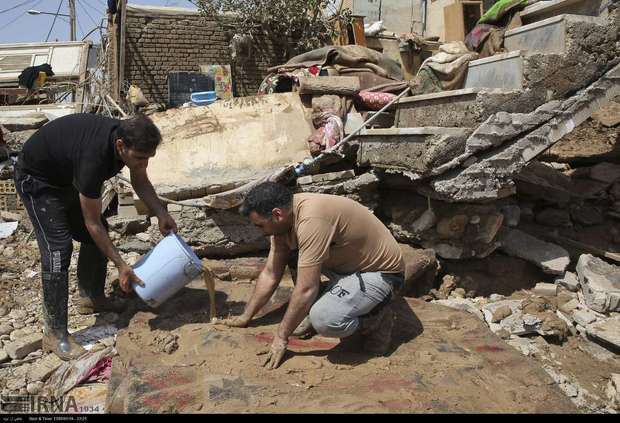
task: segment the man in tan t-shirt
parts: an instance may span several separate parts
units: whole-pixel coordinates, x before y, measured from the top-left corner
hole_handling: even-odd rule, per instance
[[[284,356],[288,340],[304,320],[323,336],[343,338],[351,335],[358,330],[365,336],[364,347],[367,351],[383,355],[390,348],[393,314],[389,303],[394,290],[402,286],[404,275],[404,264],[399,246],[386,227],[367,208],[352,200],[338,196],[318,194],[291,194],[287,188],[279,184],[268,182],[254,187],[246,197],[240,211],[267,235],[271,236],[271,246],[266,265],[258,278],[254,292],[242,315],[221,322],[234,327],[245,327],[256,313],[266,304],[280,282],[290,256],[298,250],[297,276],[295,286],[284,317],[277,330],[266,364],[268,368],[276,368]],[[320,286],[320,274],[326,275],[330,280],[324,287]]]

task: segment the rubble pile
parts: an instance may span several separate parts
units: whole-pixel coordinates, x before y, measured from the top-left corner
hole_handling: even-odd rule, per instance
[[[386,78],[396,72],[393,61],[355,46],[330,47],[309,53],[280,67],[264,81],[264,95],[218,104],[211,109],[175,109],[151,115],[164,134],[164,143],[149,169],[158,192],[171,200],[168,210],[177,223],[180,234],[221,281],[251,283],[261,271],[270,244],[261,232],[235,210],[246,188],[260,179],[275,175],[295,191],[343,195],[365,205],[383,221],[401,245],[406,267],[403,295],[472,314],[495,335],[542,366],[555,385],[582,411],[613,413],[620,411],[620,149],[620,11],[611,8],[607,15],[594,17],[559,13],[544,21],[525,21],[523,27],[506,32],[503,53],[485,58],[469,55],[459,89],[419,93],[420,83]],[[41,114],[0,120],[5,147],[0,150],[0,186],[0,390],[2,394],[38,394],[62,363],[41,350],[39,257],[30,222],[12,186],[12,161],[30,135],[48,120]],[[111,239],[131,265],[162,239],[157,223],[118,179],[110,182],[103,196]],[[70,299],[69,317],[72,329],[127,326],[136,310],[149,310],[137,300],[124,315],[80,316]],[[180,348],[184,339],[159,326],[147,348],[173,356]],[[371,57],[353,73],[340,72],[356,53]],[[282,79],[298,81],[298,92],[272,94]],[[364,123],[405,89],[412,91],[369,124]],[[121,297],[113,264],[109,265],[107,292]],[[75,273],[79,244],[75,244],[70,270],[71,298],[76,294]],[[329,75],[319,77],[298,64],[319,63]],[[111,347],[115,335],[106,332],[92,342]],[[378,82],[393,84],[381,93],[367,89]],[[531,45],[533,39],[562,41]],[[349,142],[338,144],[348,135],[353,135]]]

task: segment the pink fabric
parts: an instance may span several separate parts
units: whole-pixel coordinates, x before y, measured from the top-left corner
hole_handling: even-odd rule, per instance
[[[111,375],[112,365],[112,357],[106,357],[98,362],[87,374],[78,384],[90,382],[105,382],[109,381]]]
[[[397,96],[391,93],[376,92],[364,91],[360,91],[357,96],[358,101],[366,108],[370,110],[377,111],[385,106]]]
[[[344,136],[344,126],[341,118],[328,112],[325,112],[315,118],[314,123],[319,128],[310,136],[308,140],[310,152],[314,155],[332,147],[340,141]]]

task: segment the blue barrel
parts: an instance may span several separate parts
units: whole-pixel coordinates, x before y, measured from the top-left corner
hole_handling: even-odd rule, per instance
[[[140,298],[152,307],[157,307],[167,300],[182,288],[202,273],[202,263],[189,246],[176,234],[172,233],[164,238],[147,254],[138,261],[133,267],[135,274],[144,282],[145,288],[134,284],[134,289]]]

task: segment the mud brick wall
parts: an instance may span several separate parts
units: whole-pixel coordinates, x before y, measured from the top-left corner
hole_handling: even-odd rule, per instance
[[[233,66],[230,54],[229,43],[233,34],[213,18],[204,18],[198,14],[177,15],[145,13],[128,9],[126,20],[125,62],[124,79],[139,86],[150,102],[167,103],[168,97],[168,75],[170,71],[189,71],[198,72],[200,64],[230,64],[233,78],[233,92],[235,96],[244,96],[255,95],[260,84],[266,75],[268,68],[286,62],[285,50],[266,37],[255,39],[250,58],[242,65],[238,64]],[[232,23],[229,19],[225,24]]]

